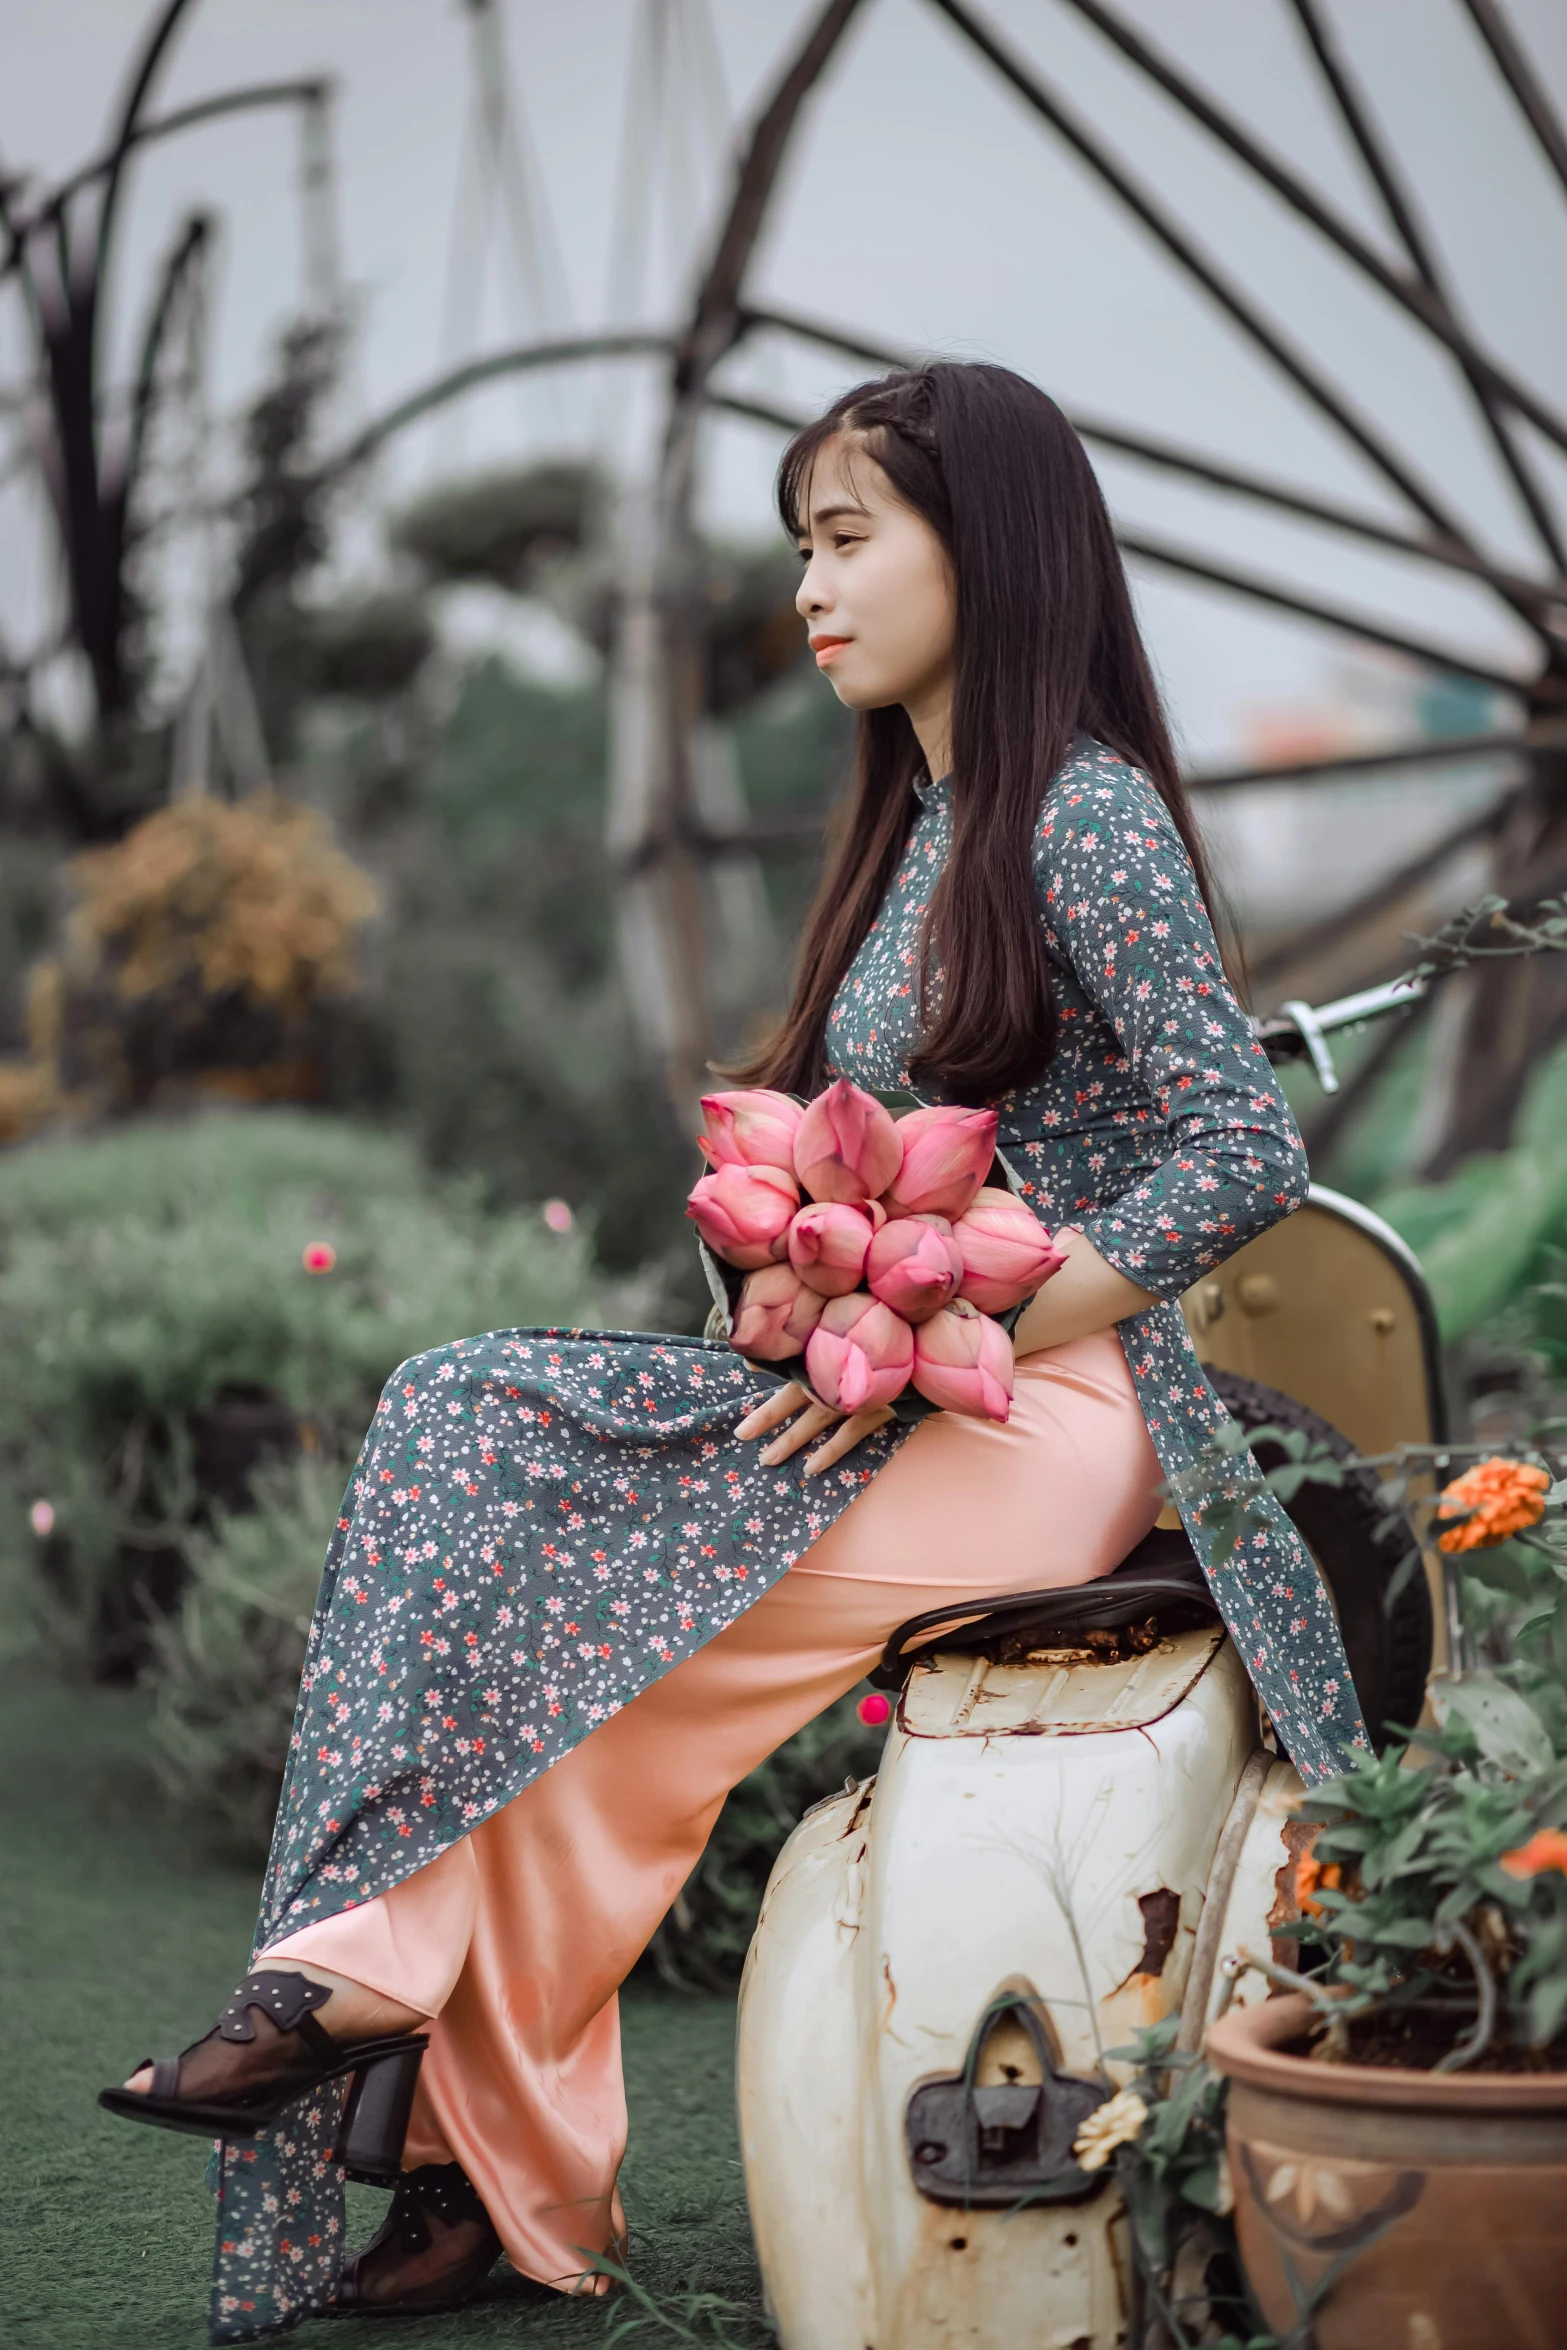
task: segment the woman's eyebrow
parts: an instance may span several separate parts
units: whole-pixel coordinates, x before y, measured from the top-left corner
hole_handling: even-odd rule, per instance
[[[845,502],[834,505],[817,508],[808,518],[807,528],[816,528],[841,516],[855,516],[866,519],[872,519],[870,510],[856,502]]]

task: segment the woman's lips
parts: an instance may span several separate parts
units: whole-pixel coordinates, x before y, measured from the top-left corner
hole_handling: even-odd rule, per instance
[[[830,661],[852,641],[846,638],[821,636],[811,639],[811,647],[819,667],[824,666]]]

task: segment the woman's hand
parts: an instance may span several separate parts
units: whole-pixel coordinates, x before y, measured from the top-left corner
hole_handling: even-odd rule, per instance
[[[835,1430],[829,1440],[810,1455],[805,1464],[806,1477],[818,1475],[837,1462],[865,1437],[895,1417],[889,1405],[870,1406],[846,1418],[811,1397],[801,1385],[792,1382],[776,1392],[737,1425],[735,1433],[741,1440],[752,1441],[782,1427],[784,1432],[765,1448],[760,1457],[764,1465],[777,1466],[828,1429]],[[798,1412],[800,1416],[791,1427],[783,1427]]]

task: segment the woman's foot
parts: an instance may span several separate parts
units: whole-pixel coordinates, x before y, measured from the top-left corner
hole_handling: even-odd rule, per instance
[[[338,2042],[353,2042],[408,2033],[424,2020],[419,2011],[406,2008],[365,1985],[323,1969],[285,1960],[269,1966],[262,1960],[265,1973],[298,1977],[302,1983],[325,1995],[320,1999],[305,1993],[312,2013],[329,1997],[332,2002],[331,2035]],[[217,2028],[181,2057],[180,2087],[193,2095],[203,2094],[207,2081],[218,2087],[223,2079],[244,2069],[230,2058],[226,2075],[224,2058],[216,2051],[203,2062],[198,2060],[224,2027],[222,2018]],[[152,2090],[155,2068],[150,2062],[140,2067],[123,2086],[132,2093],[147,2094]],[[270,2034],[258,2033],[255,2064],[265,2071]],[[241,1995],[238,1991],[223,2015],[227,2018]],[[260,2012],[270,2025],[273,2016],[263,2007]],[[232,2048],[236,2036],[231,2032],[224,2035]]]
[[[411,2056],[415,2070],[424,2042],[408,2030],[420,2017],[338,1977],[322,1981],[298,1968],[262,1968],[241,1984],[211,2032],[176,2057],[145,2063],[124,2086],[102,2091],[99,2103],[121,2116],[200,2134],[248,2136],[320,2083],[392,2059],[405,2069]],[[350,1993],[344,2014],[334,2003],[334,2033],[317,2020],[317,2011],[336,2000],[339,1987]]]
[[[500,2239],[474,2186],[458,2163],[421,2167],[400,2177],[386,2223],[364,2250],[346,2257],[332,2314],[373,2316],[437,2311],[459,2307],[480,2288],[501,2252]]]

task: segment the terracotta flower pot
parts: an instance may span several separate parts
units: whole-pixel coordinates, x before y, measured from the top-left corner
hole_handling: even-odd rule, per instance
[[[1307,2032],[1312,2008],[1304,1996],[1292,1995],[1228,2014],[1208,2035],[1207,2056],[1230,2081],[1228,2143],[1241,2255],[1268,2324],[1286,2339],[1302,2324],[1301,2302],[1335,2267],[1339,2271],[1312,2320],[1311,2341],[1330,2350],[1567,2350],[1567,2074],[1437,2073],[1317,2063],[1284,2050]]]

